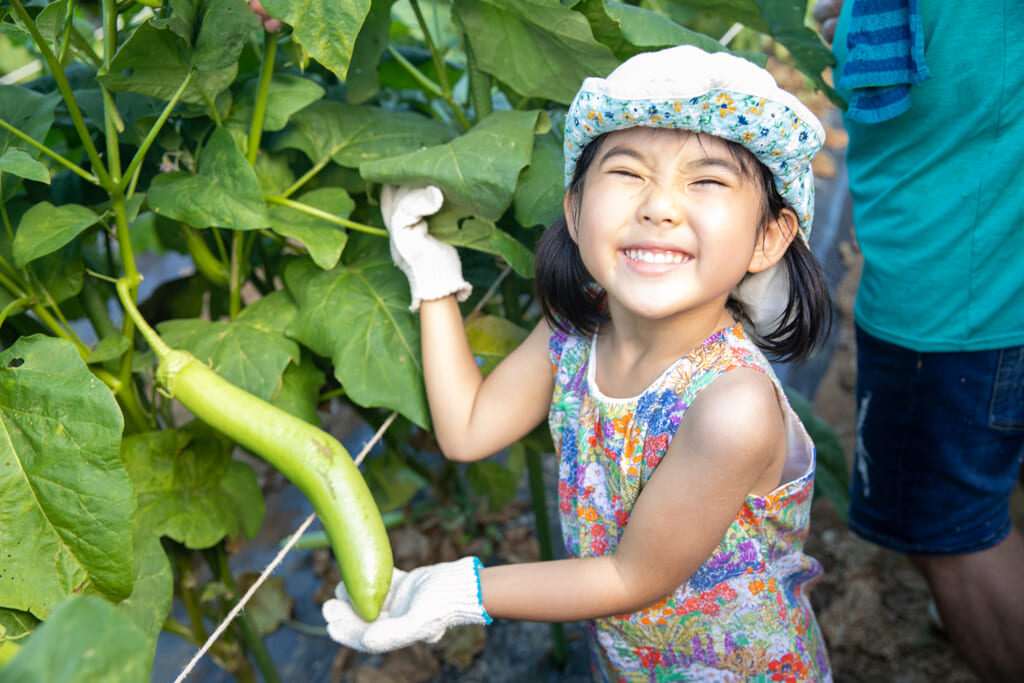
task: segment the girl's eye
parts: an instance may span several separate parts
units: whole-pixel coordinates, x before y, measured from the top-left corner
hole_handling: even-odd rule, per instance
[[[609,172],[613,175],[622,176],[626,178],[639,178],[640,176],[632,171],[627,169],[613,169]]]
[[[709,187],[719,186],[724,187],[728,186],[724,182],[718,179],[712,178],[704,178],[694,182],[693,184],[698,186]]]

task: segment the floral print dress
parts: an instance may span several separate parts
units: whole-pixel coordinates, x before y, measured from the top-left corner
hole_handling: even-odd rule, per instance
[[[640,612],[590,621],[587,628],[596,678],[606,681],[698,681],[762,682],[832,681],[824,643],[807,595],[822,570],[820,564],[802,552],[808,529],[814,474],[814,446],[796,415],[789,409],[788,450],[782,485],[766,497],[748,496],[716,550],[689,580],[660,602]],[[741,366],[761,370],[779,384],[765,358],[738,325],[718,331],[674,364],[639,397],[615,400],[601,394],[594,380],[594,340],[556,330],[548,345],[555,375],[555,390],[548,420],[559,457],[559,506],[566,551],[575,558],[614,553],[639,493],[656,468],[687,409],[703,389],[724,373]]]

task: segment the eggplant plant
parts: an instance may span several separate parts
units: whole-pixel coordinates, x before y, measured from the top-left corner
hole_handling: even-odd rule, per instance
[[[311,498],[347,581],[367,589],[364,614],[373,617],[390,575],[390,554],[380,514],[407,511],[415,496],[508,503],[524,470],[538,483],[540,453],[551,445],[536,434],[514,447],[506,461],[459,468],[420,453],[431,432],[419,355],[419,334],[404,277],[392,264],[377,199],[383,183],[432,183],[443,189],[446,207],[430,220],[432,234],[459,247],[475,295],[464,305],[472,344],[486,371],[517,343],[537,318],[531,290],[533,243],[562,210],[561,124],[567,104],[584,76],[605,74],[633,53],[684,43],[725,50],[717,39],[736,23],[746,27],[730,47],[763,64],[766,50],[786,55],[816,88],[832,93],[821,77],[832,57],[806,21],[805,0],[431,0],[263,0],[262,11],[282,27],[267,31],[246,0],[0,0],[0,610],[0,681],[149,680],[159,632],[167,630],[200,645],[225,610],[201,600],[196,568],[204,561],[222,593],[237,599],[235,580],[226,569],[229,544],[257,533],[265,505],[253,466],[235,456],[237,447],[266,459]],[[322,405],[344,404],[374,428],[396,413],[383,454],[333,476],[320,461],[349,457],[322,429]],[[258,632],[244,614],[209,653],[240,680],[277,679]],[[188,624],[171,616],[175,599],[185,607]],[[340,499],[323,492],[340,485]]]

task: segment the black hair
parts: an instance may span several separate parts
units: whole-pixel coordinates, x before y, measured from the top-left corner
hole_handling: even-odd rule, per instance
[[[538,301],[545,319],[555,328],[588,336],[594,333],[600,324],[608,320],[604,296],[583,264],[577,245],[569,233],[568,223],[564,214],[548,227],[538,241],[535,253],[535,284]],[[780,361],[805,359],[828,334],[832,323],[832,304],[824,273],[805,241],[797,236],[782,257],[790,283],[788,300],[782,322],[765,334],[755,334],[750,324],[748,330],[755,341],[767,354]],[[764,200],[761,215],[762,230],[770,221],[778,219],[784,209],[791,208],[777,189],[772,172],[742,145],[724,139],[734,158],[749,178],[760,186]],[[580,153],[568,190],[569,208],[575,225],[579,225],[582,202],[584,177],[594,159],[605,134],[591,141]],[[750,317],[741,302],[731,295],[725,304],[731,315],[739,321],[750,322]]]

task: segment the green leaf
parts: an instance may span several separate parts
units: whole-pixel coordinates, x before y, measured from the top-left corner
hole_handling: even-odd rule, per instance
[[[193,65],[194,53],[186,41],[171,31],[159,28],[150,21],[139,26],[119,48],[112,61],[109,71],[100,71],[97,75],[97,80],[110,90],[118,92],[130,92],[150,96],[168,102],[185,80]],[[181,97],[183,103],[209,106],[234,80],[237,73],[237,63],[215,70],[197,72]]]
[[[273,75],[266,102],[265,116],[263,126],[263,131],[278,131],[284,129],[292,115],[324,97],[324,89],[310,79],[291,74],[278,74]],[[226,123],[232,124],[248,132],[252,117],[258,79],[253,78],[246,82],[235,101],[230,115]]]
[[[257,635],[262,637],[271,634],[290,619],[295,601],[287,592],[284,577],[269,577],[259,587],[246,605],[246,613]],[[255,582],[259,575],[254,572],[245,572],[238,578],[238,589],[240,593],[246,593]]]
[[[274,149],[290,148],[299,149],[315,164],[330,159],[343,166],[354,168],[367,161],[396,156],[443,143],[453,137],[452,131],[443,123],[412,112],[389,111],[369,106],[356,106],[330,101],[319,101],[305,108],[292,117],[287,128],[275,142]]]
[[[136,579],[131,595],[117,605],[117,609],[128,617],[145,636],[148,644],[144,651],[150,653],[155,653],[158,638],[171,608],[173,597],[173,576],[170,565],[159,538],[153,535],[144,533],[137,529],[135,536],[135,571]]]
[[[495,251],[500,254],[512,269],[523,278],[530,279],[534,278],[533,261],[533,254],[528,248],[504,231],[496,230],[490,237],[490,242]]]
[[[33,632],[42,622],[38,619],[27,612],[0,608],[0,641],[7,639],[17,641],[21,640],[27,635]]]
[[[396,0],[372,0],[369,12],[355,42],[346,80],[346,101],[352,104],[359,104],[367,101],[380,90],[379,69],[381,57],[387,48],[391,23],[391,8]]]
[[[366,180],[383,183],[437,185],[442,191],[447,201],[452,201],[481,217],[493,221],[498,219],[511,202],[520,173],[530,162],[538,112],[499,111],[493,113],[465,134],[449,143],[391,158],[360,164],[360,172]]]
[[[231,459],[232,444],[197,420],[182,428],[147,432],[126,437],[122,444],[122,457],[138,494],[138,525],[144,531],[156,536],[165,535],[193,549],[211,548],[222,539],[244,533],[250,537],[254,532],[252,515],[263,516],[264,506],[255,473],[249,465]]]
[[[0,173],[6,173],[38,182],[50,184],[50,175],[47,167],[24,151],[19,149],[9,149],[0,156]]]
[[[296,307],[286,293],[278,291],[258,300],[246,308],[231,322],[201,320],[196,318],[167,321],[158,325],[158,331],[169,346],[191,352],[197,359],[208,365],[220,376],[263,400],[269,400],[279,388],[282,374],[289,363],[298,362],[300,355],[299,345],[284,335],[284,331],[296,315]]]
[[[477,495],[487,497],[491,509],[496,511],[501,509],[513,500],[516,495],[519,475],[497,462],[491,461],[472,462],[467,468],[467,475],[473,491]]]
[[[52,125],[57,105],[61,98],[60,93],[55,91],[47,94],[40,93],[21,86],[7,85],[0,85],[0,119],[37,141],[43,140]],[[38,158],[41,152],[5,129],[0,129],[0,154],[4,154],[13,148],[23,150],[33,158]]]
[[[604,0],[603,5],[608,17],[621,28],[622,36],[632,45],[647,49],[687,44],[696,46],[707,52],[728,51],[718,41],[706,35],[680,25],[666,17],[646,9],[619,2]]]
[[[153,25],[159,28],[169,28],[193,48],[192,63],[199,71],[213,71],[235,66],[247,39],[260,27],[258,17],[240,0],[169,0],[170,14],[166,19],[152,19]]]
[[[497,229],[494,222],[476,217],[469,210],[452,203],[445,203],[439,212],[428,218],[428,228],[430,235],[442,241],[457,247],[466,247],[487,253],[498,254],[491,242],[491,237]]]
[[[410,298],[406,279],[392,264],[386,239],[368,237],[360,240],[353,237],[346,249],[345,264],[324,272],[308,261],[294,261],[284,270],[285,285],[298,302],[299,313],[287,333],[318,354],[333,361],[335,374],[350,399],[359,405],[384,407],[396,410],[422,428],[430,424],[423,384],[418,321],[408,309]]]
[[[334,0],[265,0],[261,3],[268,14],[292,26],[294,38],[321,64],[332,72],[342,81],[346,80],[355,40],[370,8],[370,0],[347,0],[341,3]]]
[[[466,333],[471,348],[475,356],[483,361],[481,371],[486,375],[507,355],[527,338],[529,331],[504,318],[488,315],[479,315],[466,320]]]
[[[0,605],[45,618],[59,601],[72,593],[98,591],[116,601],[129,595],[133,581],[131,526],[136,507],[135,495],[118,453],[124,420],[110,390],[90,373],[72,344],[66,341],[37,335],[20,339],[0,355],[0,488],[6,513],[0,520]]]
[[[785,392],[791,406],[798,416],[815,444],[817,463],[815,478],[815,495],[823,495],[832,502],[838,514],[847,522],[850,501],[849,494],[849,477],[843,448],[834,430],[823,420],[815,414],[811,405],[804,396],[794,389],[786,387]]]
[[[12,246],[12,250],[16,265],[20,267],[36,259],[55,252],[71,242],[79,235],[100,220],[100,216],[87,207],[73,204],[55,206],[45,200],[34,205],[25,213],[20,222]]]
[[[316,426],[322,426],[322,420],[318,410],[320,399],[319,392],[325,383],[325,377],[307,352],[298,364],[290,363],[282,376],[280,388],[270,400],[274,405]]]
[[[554,135],[545,135],[536,137],[531,163],[521,174],[515,191],[514,204],[517,222],[524,227],[541,226],[549,226],[563,214],[564,181],[564,160],[561,142]]]
[[[347,232],[342,228],[322,218],[285,206],[273,206],[270,211],[270,224],[273,231],[281,236],[298,240],[309,250],[310,256],[317,265],[326,270],[331,269],[337,264],[348,238]],[[344,189],[337,188],[321,188],[302,195],[297,201],[340,218],[348,218],[355,207],[355,202]]]
[[[595,40],[586,17],[555,2],[544,0],[455,0],[455,5],[463,22],[479,68],[493,75],[523,96],[547,99],[564,104],[570,102],[583,79],[588,76],[605,76],[620,63],[610,49]]]
[[[390,450],[378,457],[367,458],[362,467],[363,474],[380,511],[386,513],[400,508],[412,500],[418,492],[428,485],[427,481],[409,465],[404,458]]]
[[[107,681],[122,683],[142,683],[150,679],[153,656],[146,637],[132,621],[115,606],[96,596],[75,596],[61,603],[46,622],[25,643],[19,654],[5,666],[0,674],[4,683],[35,683],[39,682],[88,683]]]
[[[116,334],[105,338],[99,342],[86,359],[86,364],[96,364],[118,359],[122,357],[131,347],[130,341],[122,335]]]
[[[218,127],[211,136],[201,155],[198,172],[195,176],[181,171],[158,175],[151,183],[148,193],[149,204],[157,214],[200,228],[217,226],[239,230],[255,230],[269,227],[267,209],[259,183],[253,170],[237,147],[229,132]]]

